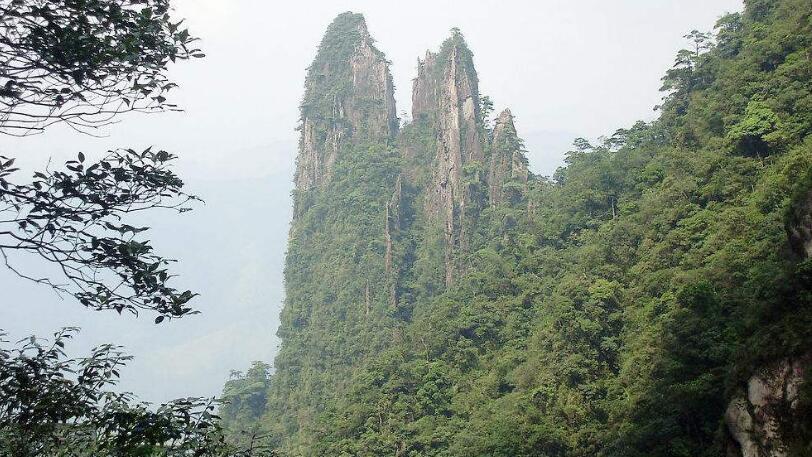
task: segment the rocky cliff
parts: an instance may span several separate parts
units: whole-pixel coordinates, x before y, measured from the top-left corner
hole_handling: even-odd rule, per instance
[[[397,289],[400,272],[395,263],[394,243],[399,237],[402,225],[403,183],[403,176],[399,175],[395,183],[394,190],[391,198],[387,204],[385,209],[384,226],[385,254],[384,258],[389,292],[389,304],[392,310],[397,308],[398,302]]]
[[[506,189],[512,183],[527,187],[529,175],[519,139],[509,110],[496,123],[493,148],[482,118],[477,76],[472,55],[459,31],[455,29],[437,53],[428,52],[419,62],[413,88],[413,122],[399,131],[389,65],[384,55],[376,49],[362,16],[347,12],[336,18],[327,31],[307,76],[301,111],[301,138],[295,178],[295,208],[285,272],[287,296],[279,333],[284,341],[275,365],[278,371],[269,395],[269,410],[297,410],[297,416],[285,415],[277,424],[280,434],[293,437],[288,445],[305,447],[325,396],[342,394],[342,386],[356,362],[390,345],[410,316],[415,297],[410,289],[415,281],[438,281],[437,293],[454,284],[463,272],[470,234],[490,197],[494,205],[509,201]],[[439,262],[433,263],[434,249],[441,250]],[[493,196],[488,197],[488,179],[492,180]],[[439,230],[439,241],[432,237]]]
[[[799,424],[798,409],[800,398],[800,391],[812,358],[812,354],[801,357],[784,359],[762,367],[748,379],[744,393],[736,396],[731,400],[725,413],[725,419],[729,432],[735,443],[730,449],[729,453],[743,457],[786,457],[790,455],[790,444],[793,425]]]
[[[439,105],[439,89],[440,85],[437,62],[437,54],[430,51],[427,51],[423,59],[418,58],[417,69],[417,77],[413,80],[412,101],[412,118],[416,121],[422,118],[430,117],[433,121],[436,116]]]
[[[593,144],[581,138],[566,155],[566,164],[550,179],[532,177],[511,111],[490,119],[491,104],[481,96],[472,54],[458,29],[437,50],[419,58],[412,93],[412,121],[397,127],[388,66],[359,15],[344,13],[329,28],[308,75],[302,107],[301,144],[296,177],[296,205],[285,268],[286,297],[278,333],[281,343],[261,425],[286,456],[484,456],[661,457],[684,456],[801,457],[812,451],[812,393],[808,384],[812,327],[812,267],[808,258],[812,242],[810,184],[798,185],[812,161],[808,107],[811,3],[800,0],[749,0],[746,11],[722,18],[715,41],[705,53],[681,52],[696,71],[668,70],[665,97],[657,121],[637,123]],[[758,155],[732,138],[743,132],[760,146]],[[764,105],[767,114],[747,109],[751,98]]]
[[[437,55],[427,51],[426,58],[418,63],[418,77],[414,80],[413,95],[413,119],[429,118],[436,130],[437,141],[432,176],[432,183],[427,195],[426,209],[442,226],[445,246],[444,265],[446,286],[452,285],[459,272],[458,256],[466,250],[469,212],[478,210],[476,190],[468,185],[473,181],[483,180],[480,175],[484,158],[484,139],[480,111],[480,95],[478,91],[478,78],[473,63],[473,57],[459,30],[454,30],[452,36],[443,45]]]
[[[328,28],[314,61],[308,70],[305,93],[301,108],[301,135],[295,180],[296,192],[305,192],[322,186],[330,180],[337,157],[345,144],[363,141],[383,141],[394,138],[398,127],[394,97],[394,89],[388,63],[383,55],[374,45],[362,15],[345,13],[336,18]]]
[[[275,420],[276,433],[290,437],[288,446],[308,448],[314,422],[328,396],[342,392],[341,383],[346,383],[352,366],[367,355],[384,348],[391,320],[387,314],[392,287],[390,283],[392,254],[385,248],[393,243],[382,227],[391,227],[396,237],[397,201],[390,203],[399,171],[399,159],[394,147],[398,129],[392,80],[387,59],[375,46],[362,15],[347,12],[340,15],[329,25],[312,65],[308,69],[301,109],[300,142],[295,174],[294,219],[291,225],[285,269],[286,298],[278,334],[283,342],[275,363],[277,374],[268,396],[269,410],[290,412]]]
[[[507,108],[499,116],[494,125],[491,150],[491,156],[488,177],[489,201],[492,206],[508,202],[515,202],[525,194],[527,190],[529,175],[527,160],[523,152],[523,145],[517,134],[512,113]]]

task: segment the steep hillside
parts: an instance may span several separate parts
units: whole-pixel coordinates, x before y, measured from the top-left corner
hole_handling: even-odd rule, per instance
[[[808,383],[812,336],[812,62],[812,4],[806,0],[748,0],[744,13],[722,16],[713,35],[695,32],[663,80],[665,96],[658,120],[621,129],[595,145],[578,138],[565,166],[551,179],[532,177],[509,109],[492,119],[490,100],[480,94],[473,56],[459,31],[420,60],[413,88],[413,122],[398,128],[387,61],[374,46],[361,16],[345,12],[331,24],[307,76],[292,226],[286,268],[286,302],[279,334],[283,343],[271,377],[233,379],[227,391],[255,399],[224,414],[231,430],[256,426],[269,433],[286,456],[812,456],[812,384]]]

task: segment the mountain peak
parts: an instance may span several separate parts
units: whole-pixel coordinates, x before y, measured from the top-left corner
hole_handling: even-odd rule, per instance
[[[362,140],[387,141],[393,138],[398,128],[394,96],[394,88],[388,62],[383,53],[374,46],[363,15],[346,11],[337,16],[328,27],[318,49],[317,55],[308,70],[301,110],[301,129],[300,152],[297,159],[296,186],[297,191],[307,191],[329,182],[335,162],[346,148]],[[299,206],[297,199],[295,213],[298,214]]]
[[[418,74],[413,83],[412,117],[415,119],[436,113],[445,96],[451,96],[443,93],[443,88],[450,89],[449,84],[456,86],[465,92],[467,97],[471,97],[477,111],[479,107],[478,76],[473,61],[473,54],[468,46],[460,29],[456,28],[451,28],[451,36],[442,43],[437,53],[427,50],[424,59],[418,58]]]
[[[331,23],[327,30],[328,35],[331,31],[335,31],[353,29],[363,34],[368,34],[368,30],[365,18],[362,14],[348,11],[338,15]]]
[[[508,108],[500,113],[495,122],[493,131],[491,159],[488,182],[489,186],[490,203],[494,206],[504,203],[514,204],[521,200],[526,192],[529,175],[526,158],[523,152],[523,144],[517,133],[512,112]]]
[[[496,126],[502,125],[513,124],[514,118],[510,109],[506,107],[499,115],[496,120],[495,123]]]
[[[509,108],[507,108],[501,112],[494,122],[493,137],[495,143],[499,141],[497,140],[506,134],[515,134],[516,130],[512,113]]]
[[[450,59],[458,57],[462,57],[462,62],[464,62],[468,70],[473,70],[473,54],[468,45],[463,34],[457,27],[451,29],[451,36],[442,43],[439,54],[439,61],[446,62]]]

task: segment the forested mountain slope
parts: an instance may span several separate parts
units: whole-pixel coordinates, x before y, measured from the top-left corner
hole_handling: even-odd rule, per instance
[[[510,110],[492,119],[490,100],[480,94],[472,54],[459,31],[420,61],[413,89],[413,121],[398,128],[387,59],[375,46],[360,15],[342,13],[329,28],[307,77],[286,277],[287,296],[280,333],[283,343],[270,380],[258,368],[226,385],[226,397],[246,400],[223,414],[232,430],[254,426],[268,432],[287,456],[812,456],[812,389],[807,381],[812,335],[812,70],[812,4],[807,0],[747,0],[744,13],[722,16],[712,36],[696,32],[663,79],[665,96],[658,120],[621,129],[596,145],[577,139],[564,167],[549,179],[530,175]]]

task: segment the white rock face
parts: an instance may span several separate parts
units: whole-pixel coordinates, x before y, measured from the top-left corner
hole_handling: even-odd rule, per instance
[[[482,132],[479,119],[479,97],[476,73],[463,58],[461,44],[454,44],[444,61],[438,61],[438,55],[429,52],[424,60],[418,61],[418,74],[413,87],[413,116],[416,121],[425,116],[436,122],[437,140],[437,149],[434,163],[433,186],[428,196],[427,209],[431,216],[442,223],[445,242],[445,282],[447,286],[452,285],[459,272],[456,263],[457,253],[465,251],[467,243],[466,230],[463,217],[471,200],[464,182],[463,169],[467,164],[484,161],[484,150]]]
[[[397,132],[396,106],[394,96],[394,87],[388,63],[380,52],[374,48],[372,40],[364,26],[362,32],[363,39],[356,49],[350,61],[353,83],[353,89],[352,96],[345,101],[345,116],[350,120],[353,127],[353,133],[360,133],[377,139],[384,138],[393,138]]]
[[[740,446],[742,457],[758,457],[761,455],[758,445],[754,439],[754,424],[753,419],[748,409],[747,401],[741,398],[735,398],[729,405],[725,414],[725,420],[729,431],[733,438]]]
[[[321,169],[321,154],[318,153],[317,142],[313,124],[311,120],[306,118],[303,123],[300,144],[300,152],[297,161],[297,174],[296,179],[297,187],[303,190],[309,189],[315,186]]]
[[[748,380],[746,397],[742,395],[734,398],[729,404],[725,415],[725,419],[730,435],[737,444],[742,457],[787,457],[786,441],[782,435],[780,425],[782,421],[792,420],[792,412],[797,409],[799,390],[812,354],[798,359],[784,359],[762,368]]]
[[[437,54],[427,51],[424,59],[418,59],[418,74],[413,83],[412,100],[412,119],[417,120],[424,116],[431,116],[437,109],[439,93],[439,83],[436,75],[437,63]]]

